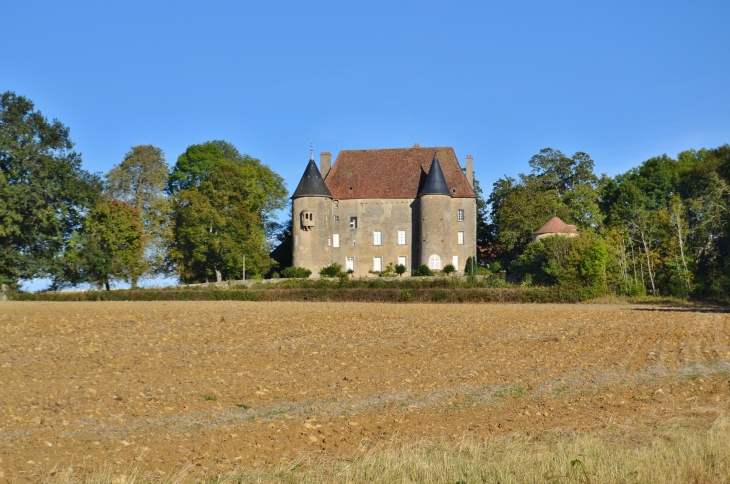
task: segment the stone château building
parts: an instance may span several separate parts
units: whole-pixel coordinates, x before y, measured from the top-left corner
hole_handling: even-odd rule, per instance
[[[293,266],[310,269],[317,278],[320,269],[336,262],[359,277],[384,270],[389,263],[405,265],[408,275],[422,263],[437,271],[452,263],[458,272],[463,272],[467,258],[476,254],[476,194],[473,189],[473,163],[471,155],[466,157],[466,174],[462,169],[452,147],[422,148],[416,144],[413,148],[341,151],[332,167],[330,153],[322,152],[319,170],[312,156],[292,197]]]

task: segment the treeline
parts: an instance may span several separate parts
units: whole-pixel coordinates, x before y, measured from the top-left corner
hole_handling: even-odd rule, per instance
[[[281,227],[275,223],[275,211],[284,208],[287,192],[282,178],[259,160],[242,154],[229,142],[213,141],[189,146],[170,170],[161,149],[149,145],[133,147],[107,174],[93,174],[81,169],[81,155],[74,151],[68,128],[57,120],[48,121],[29,99],[6,91],[0,98],[0,283],[16,288],[19,281],[42,277],[51,279],[51,289],[87,284],[107,289],[116,282],[124,281],[135,287],[141,278],[175,274],[184,284],[242,278],[244,256],[247,274],[265,274],[273,263],[267,241]]]
[[[552,285],[585,298],[610,294],[636,296],[647,294],[680,297],[694,297],[727,300],[730,293],[730,146],[726,144],[718,148],[684,151],[675,158],[664,155],[649,159],[625,173],[612,178],[594,174],[594,161],[585,153],[577,153],[571,157],[547,147],[529,160],[529,172],[516,178],[505,177],[496,181],[488,198],[479,201],[481,223],[478,227],[478,243],[483,248],[482,265],[498,264],[507,269],[509,279],[524,285]],[[549,237],[532,242],[531,234],[555,215],[567,223],[576,225],[581,235],[575,238]]]

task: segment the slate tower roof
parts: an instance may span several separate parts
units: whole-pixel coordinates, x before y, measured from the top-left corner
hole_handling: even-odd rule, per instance
[[[303,197],[323,197],[332,198],[332,194],[326,185],[316,164],[311,157],[310,160],[306,168],[298,185],[291,198],[293,199]]]
[[[438,159],[437,155],[434,155],[430,169],[426,177],[426,179],[418,195],[419,197],[425,195],[444,195],[449,196],[451,195]]]

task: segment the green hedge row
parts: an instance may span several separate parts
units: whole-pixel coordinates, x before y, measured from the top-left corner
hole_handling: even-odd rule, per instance
[[[226,289],[157,289],[39,293],[19,293],[14,295],[13,300],[22,301],[208,301],[225,300],[248,301],[340,301],[385,302],[396,303],[400,302],[485,303],[490,302],[525,303],[576,302],[580,300],[578,295],[565,293],[554,287],[512,288],[350,288],[321,287],[317,288]]]

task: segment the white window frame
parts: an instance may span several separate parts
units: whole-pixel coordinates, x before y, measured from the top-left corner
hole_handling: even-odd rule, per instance
[[[333,247],[336,247],[334,248],[340,247],[340,245],[339,234],[333,234]]]
[[[455,255],[456,256],[452,256],[452,265],[454,266],[455,270],[459,270],[459,257]]]
[[[382,261],[382,257],[373,257],[373,271],[376,272],[381,272],[383,269]]]
[[[357,227],[357,217],[350,217],[350,219],[349,223],[350,229],[356,229]]]
[[[434,270],[441,270],[441,259],[439,255],[437,254],[432,254],[429,258],[429,264],[428,262],[429,269]]]
[[[398,245],[406,245],[406,231],[404,230],[398,230]]]
[[[457,212],[457,219],[459,222],[463,222],[464,220],[464,210],[462,209],[458,209]]]
[[[464,233],[463,231],[459,231],[457,236],[459,245],[463,245],[464,243]]]
[[[407,268],[408,268],[407,261],[407,256],[398,256],[398,265],[402,265]]]
[[[355,258],[353,257],[346,257],[346,271],[351,270],[355,271],[354,270],[355,266]]]
[[[373,234],[373,245],[377,246],[381,246],[382,244],[382,232],[380,231],[374,231]]]

